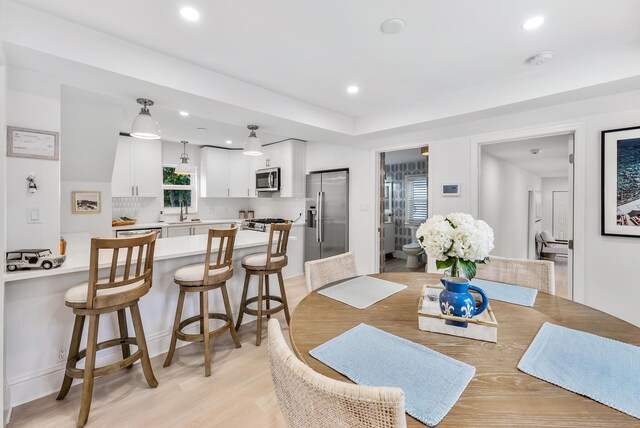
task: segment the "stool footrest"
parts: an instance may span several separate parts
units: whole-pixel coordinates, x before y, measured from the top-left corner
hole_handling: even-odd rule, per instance
[[[102,376],[132,365],[136,361],[142,357],[142,351],[138,349],[135,353],[128,357],[103,367],[97,367],[94,369],[93,376],[96,377]],[[82,379],[84,376],[84,369],[80,369],[76,367],[77,363],[86,357],[86,348],[77,353],[78,355],[68,360],[66,367],[66,374],[73,378]],[[100,350],[125,344],[138,346],[136,338],[129,337],[124,339],[118,338],[105,341],[98,343],[95,350]]]
[[[201,321],[203,317],[199,315],[195,315],[184,320],[179,323],[178,331],[176,331],[176,337],[180,340],[190,342],[202,342],[204,339],[204,334],[191,334],[183,332],[182,330],[189,325]],[[209,337],[216,337],[233,328],[232,326],[232,322],[226,314],[218,313],[208,313],[208,319],[218,319],[226,322],[224,325],[214,330],[208,331]]]
[[[273,301],[281,303],[279,305],[270,309],[262,308],[262,315],[271,315],[276,313],[280,311],[284,308],[284,302],[280,296],[264,295],[262,298],[263,302],[269,301]],[[250,315],[257,316],[258,312],[257,309],[253,309],[248,307],[249,304],[258,302],[258,297],[252,297],[247,299],[242,303],[241,308],[242,311]]]

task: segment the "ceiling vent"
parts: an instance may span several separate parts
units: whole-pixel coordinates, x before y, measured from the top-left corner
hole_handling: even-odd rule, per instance
[[[541,52],[536,54],[528,58],[527,58],[526,62],[532,65],[540,65],[544,64],[553,58],[553,51],[543,51]]]

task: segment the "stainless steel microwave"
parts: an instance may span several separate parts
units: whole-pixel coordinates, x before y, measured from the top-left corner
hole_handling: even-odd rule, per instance
[[[265,169],[261,169],[256,171],[256,190],[259,192],[276,192],[280,191],[280,168],[269,168]]]

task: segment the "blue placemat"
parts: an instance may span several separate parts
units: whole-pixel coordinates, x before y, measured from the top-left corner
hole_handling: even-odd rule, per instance
[[[532,307],[535,302],[538,290],[530,288],[514,285],[485,280],[475,278],[470,281],[471,285],[475,285],[483,289],[489,298],[492,299],[525,306]]]
[[[588,397],[601,403],[640,419],[640,347],[635,346],[583,332],[551,324],[545,322],[519,363],[518,368],[523,372],[571,391]]]
[[[309,351],[310,355],[361,385],[399,387],[404,391],[406,412],[429,426],[434,426],[440,422],[451,409],[475,374],[475,367],[453,359],[423,346],[365,324],[361,324]]]

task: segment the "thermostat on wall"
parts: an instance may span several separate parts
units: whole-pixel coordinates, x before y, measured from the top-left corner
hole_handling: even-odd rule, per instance
[[[442,195],[445,196],[460,196],[460,185],[458,184],[443,184],[442,187]]]

